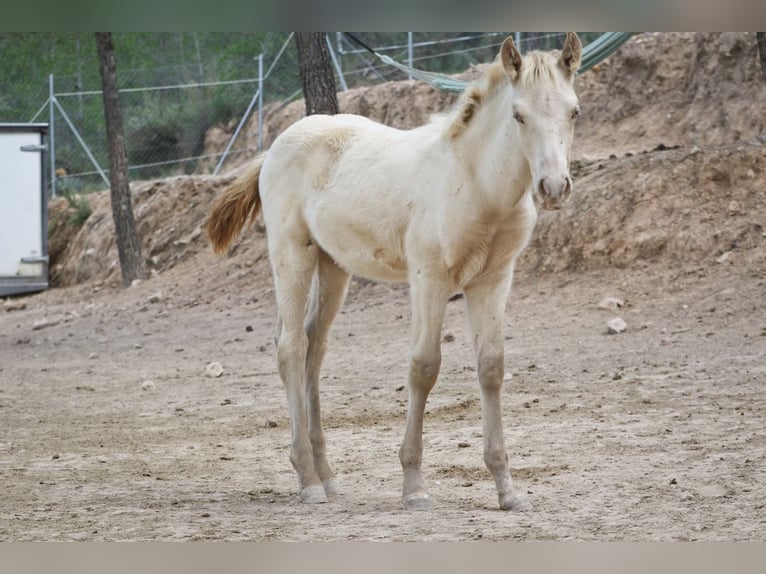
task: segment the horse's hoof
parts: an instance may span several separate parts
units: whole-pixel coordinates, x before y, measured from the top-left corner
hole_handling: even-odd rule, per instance
[[[406,510],[413,511],[432,510],[432,503],[429,494],[413,494],[403,497],[403,505]]]
[[[306,504],[316,504],[328,502],[327,496],[323,487],[319,485],[313,485],[302,489],[300,495],[301,501]]]
[[[334,478],[322,481],[322,486],[326,495],[330,497],[338,496],[342,494],[342,492],[337,480]]]
[[[500,497],[499,502],[500,508],[503,510],[507,510],[517,512],[525,512],[531,510],[531,505],[527,497],[523,495],[509,495],[504,497]]]

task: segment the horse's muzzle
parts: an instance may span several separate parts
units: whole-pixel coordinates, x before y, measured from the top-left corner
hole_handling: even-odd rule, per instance
[[[542,200],[542,207],[547,210],[557,210],[561,208],[567,200],[571,193],[573,185],[571,177],[567,175],[561,179],[541,178],[538,184],[538,191]]]

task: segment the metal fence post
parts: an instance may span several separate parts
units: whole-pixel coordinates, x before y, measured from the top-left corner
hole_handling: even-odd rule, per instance
[[[50,163],[50,181],[51,197],[56,198],[56,183],[55,160],[55,126],[54,121],[55,109],[54,78],[53,74],[49,74],[49,119],[48,144]]]
[[[407,35],[408,39],[408,65],[411,69],[413,66],[413,33],[408,31]],[[411,81],[413,78],[412,73],[408,73],[408,77]]]
[[[333,48],[329,35],[325,36],[328,49],[329,53],[331,57],[332,62],[336,70],[337,75],[343,91],[348,91],[348,87],[341,67],[340,62],[337,57]]]
[[[263,53],[260,53],[258,57],[258,78],[259,82],[258,103],[258,152],[263,151],[263,95],[264,89],[263,82],[264,84],[263,70]]]

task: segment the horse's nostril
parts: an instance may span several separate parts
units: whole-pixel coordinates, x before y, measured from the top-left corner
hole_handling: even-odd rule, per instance
[[[545,179],[541,178],[538,185],[538,191],[543,198],[547,197],[548,195],[548,191],[545,184]]]

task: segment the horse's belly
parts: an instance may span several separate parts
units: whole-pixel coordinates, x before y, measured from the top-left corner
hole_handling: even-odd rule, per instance
[[[407,280],[407,266],[402,257],[395,256],[388,250],[382,247],[373,248],[363,243],[347,243],[343,245],[337,245],[333,242],[323,242],[321,238],[317,238],[320,247],[329,254],[338,265],[352,274],[376,280],[390,282],[403,282]]]
[[[322,198],[310,203],[306,213],[306,219],[313,237],[317,244],[334,259],[337,264],[350,273],[381,281],[398,282],[407,281],[407,264],[404,252],[404,232],[407,221],[403,214],[384,205],[372,209],[357,198],[349,198],[342,201],[324,194]]]

